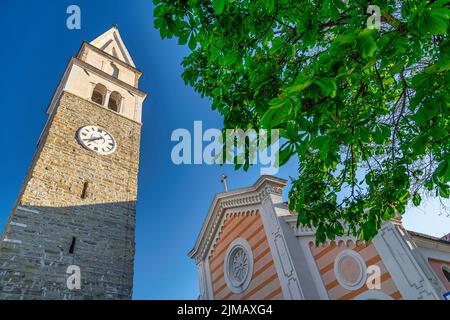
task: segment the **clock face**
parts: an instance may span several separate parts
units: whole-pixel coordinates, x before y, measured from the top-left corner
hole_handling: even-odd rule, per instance
[[[110,154],[114,152],[116,148],[116,142],[112,135],[102,128],[95,126],[91,125],[89,126],[85,126],[79,129],[77,135],[78,141],[82,146],[91,151],[93,151],[102,155],[106,155]]]

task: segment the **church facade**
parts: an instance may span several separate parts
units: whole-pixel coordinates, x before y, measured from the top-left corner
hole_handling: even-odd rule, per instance
[[[316,247],[314,229],[298,226],[296,213],[290,211],[282,199],[282,191],[287,181],[271,176],[262,176],[253,186],[216,195],[211,206],[194,247],[189,255],[196,263],[200,286],[200,299],[233,300],[311,299],[332,300],[373,299],[389,300],[406,299],[410,300],[423,299],[442,300],[445,293],[450,291],[450,241],[445,238],[440,239],[405,230],[400,220],[394,220],[384,223],[377,237],[372,242],[363,242],[347,235]]]
[[[113,27],[90,43],[84,42],[76,56],[71,58],[48,107],[48,121],[40,137],[35,154],[0,240],[0,299],[130,299],[132,294],[134,259],[134,240],[142,106],[146,94],[139,89],[139,79],[142,74],[136,67],[122,40],[117,27]]]

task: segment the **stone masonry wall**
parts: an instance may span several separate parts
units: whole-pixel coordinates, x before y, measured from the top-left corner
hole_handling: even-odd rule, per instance
[[[0,243],[0,299],[131,299],[134,258],[134,238],[141,125],[100,106],[64,91],[58,107],[45,128],[22,188],[8,221]],[[116,138],[117,150],[111,155],[103,156],[87,150],[77,143],[77,130],[86,125],[96,125],[107,130]],[[66,272],[69,265],[78,265],[81,271],[81,290],[68,290],[66,283],[68,276]],[[88,186],[85,200],[81,196],[86,181]],[[68,252],[75,238],[74,253]]]

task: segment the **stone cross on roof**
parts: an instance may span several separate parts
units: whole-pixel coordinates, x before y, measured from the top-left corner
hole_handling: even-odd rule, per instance
[[[224,187],[224,192],[228,192],[227,183],[227,176],[224,174],[222,174],[221,177],[221,182],[223,183]]]

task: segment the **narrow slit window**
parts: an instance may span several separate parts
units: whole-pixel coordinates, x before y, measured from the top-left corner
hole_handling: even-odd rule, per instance
[[[69,249],[69,253],[72,254],[74,253],[75,246],[76,240],[75,236],[74,238],[73,236],[72,239],[71,245]]]
[[[113,77],[118,78],[119,74],[119,70],[115,64],[113,63],[111,63],[112,71],[112,75]]]
[[[84,182],[84,183],[81,195],[81,199],[86,199],[87,197],[87,195],[89,184],[88,182]]]

